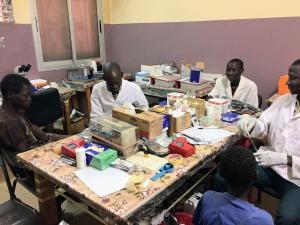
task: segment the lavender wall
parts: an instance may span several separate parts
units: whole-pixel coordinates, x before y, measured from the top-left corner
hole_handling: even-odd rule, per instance
[[[229,59],[237,57],[242,59],[245,63],[245,74],[257,83],[259,91],[265,98],[271,95],[276,88],[278,76],[287,72],[287,68],[295,59],[300,58],[300,18],[281,18],[241,20],[198,22],[165,23],[105,25],[107,46],[109,46],[109,53],[107,59],[119,62],[123,70],[131,72],[139,70],[139,64],[159,63],[172,60],[179,65],[182,59],[184,59],[194,62],[197,60],[203,60],[206,65],[205,71],[210,72],[220,73],[224,72],[226,63]]]
[[[31,79],[38,78],[42,78],[51,81],[55,81],[60,80],[66,77],[66,70],[61,70],[42,72],[38,72],[37,67],[33,37],[32,29],[31,24],[5,24],[1,23],[0,26],[0,37],[5,36],[5,48],[0,48],[0,80],[6,73],[12,73],[14,68],[18,65],[25,64],[30,64],[33,66],[27,76]]]
[[[239,57],[245,61],[245,74],[258,84],[259,91],[266,99],[276,88],[277,79],[279,75],[287,72],[287,68],[295,59],[300,58],[300,17],[292,18],[255,19],[243,20],[169,23],[135,24],[105,25],[106,50],[107,60],[113,60],[119,62],[125,72],[139,71],[139,64],[159,63],[174,60],[179,65],[182,58],[190,61],[203,60],[206,64],[206,71],[220,73],[224,71],[226,63],[230,58]],[[28,78],[43,78],[49,81],[58,81],[66,76],[66,70],[38,72],[37,68],[32,31],[31,24],[0,24],[0,37],[4,35],[6,48],[0,48],[0,80],[6,73],[11,73],[16,65],[30,63],[32,67]]]

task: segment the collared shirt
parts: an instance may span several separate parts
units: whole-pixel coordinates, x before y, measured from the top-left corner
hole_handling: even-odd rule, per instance
[[[123,79],[122,78],[122,82],[121,89],[115,100],[111,92],[107,90],[106,82],[102,82],[95,85],[92,92],[91,99],[91,103],[92,109],[91,114],[91,118],[97,115],[111,115],[112,109],[116,106],[122,106],[126,102],[130,103],[137,107],[148,107],[148,102],[145,96],[140,87],[136,84]]]
[[[232,96],[232,92],[230,82],[226,76],[225,74],[224,76],[217,79],[215,86],[211,92],[208,95],[217,98],[224,98],[232,100],[238,100],[242,102],[244,104],[248,104],[258,108],[258,98],[257,85],[252,81],[243,76],[242,75],[238,86],[233,95]]]
[[[196,225],[258,225],[256,224],[265,225],[273,225],[274,223],[272,218],[270,214],[265,211],[258,208],[253,205],[226,192],[222,193],[211,191],[206,191],[199,202],[193,218],[193,224]]]
[[[282,177],[287,180],[295,184],[300,187],[300,143],[299,139],[300,127],[300,113],[295,113],[297,107],[296,106],[297,96],[289,93],[280,97],[267,109],[263,112],[256,123],[254,130],[252,131],[251,136],[260,138],[263,137],[267,137],[268,141],[268,145],[263,147],[264,150],[273,151],[287,154],[292,156],[292,167],[285,165],[280,165],[272,166],[271,168]]]

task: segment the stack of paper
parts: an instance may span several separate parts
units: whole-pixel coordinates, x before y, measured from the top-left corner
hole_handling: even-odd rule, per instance
[[[102,171],[97,170],[91,167],[87,167],[85,168],[74,172],[77,177],[84,183],[94,192],[101,197],[103,197],[110,194],[120,190],[126,187],[126,185],[129,179],[129,175],[125,172],[119,169],[112,168],[110,167]]]
[[[186,136],[190,144],[210,144],[216,142],[225,138],[229,136],[234,135],[234,133],[221,129],[215,128],[205,128],[199,127],[201,128],[193,127],[180,132],[185,136]]]

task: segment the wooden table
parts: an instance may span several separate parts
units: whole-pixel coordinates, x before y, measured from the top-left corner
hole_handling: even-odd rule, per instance
[[[76,96],[76,91],[74,89],[63,87],[55,87],[57,88],[62,102],[66,101],[67,100],[71,100],[71,99],[75,94]]]
[[[58,185],[75,196],[83,202],[91,207],[96,214],[105,221],[106,224],[128,224],[150,216],[154,216],[157,212],[156,206],[160,204],[178,188],[183,185],[186,181],[205,165],[210,162],[222,151],[236,142],[239,138],[237,127],[230,125],[224,125],[224,128],[236,134],[214,144],[206,145],[196,146],[196,154],[188,158],[185,158],[182,166],[176,167],[174,172],[169,174],[168,178],[164,179],[164,183],[161,179],[151,183],[145,188],[139,185],[139,190],[133,193],[129,193],[126,189],[117,192],[105,197],[99,197],[93,192],[78,178],[73,173],[77,168],[68,165],[61,161],[59,156],[51,151],[58,146],[71,140],[77,137],[73,136],[29,151],[24,153],[18,154],[18,159],[29,169],[33,170],[36,175],[37,191],[41,216],[47,225],[53,225],[57,223],[54,194],[54,184]],[[146,178],[150,178],[154,174],[145,174]]]
[[[79,107],[79,103],[78,100],[74,102],[73,103],[74,106],[78,108],[81,108],[81,111],[85,114],[87,118],[89,118],[91,110],[91,91],[94,85],[95,85],[98,83],[103,81],[104,80],[95,79],[93,80],[80,80],[72,81],[68,80],[64,81],[69,85],[70,88],[75,90],[79,99],[83,97],[84,99],[84,103],[80,105],[82,105],[82,107]]]
[[[176,88],[168,88],[160,87],[155,85],[141,84],[143,83],[134,82],[140,86],[144,94],[150,96],[167,99],[167,94],[174,92],[182,93],[187,94],[189,90],[187,90]],[[209,94],[213,87],[212,84],[210,87],[195,91],[196,97],[198,97],[200,98],[205,96]]]

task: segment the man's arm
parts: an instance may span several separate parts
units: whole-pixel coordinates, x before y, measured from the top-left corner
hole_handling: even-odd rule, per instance
[[[263,139],[264,138],[268,135],[270,125],[273,120],[274,115],[281,106],[281,104],[282,104],[280,99],[279,99],[276,101],[268,108],[263,112],[257,121],[253,130],[251,134],[252,137]]]
[[[4,148],[8,148],[13,151],[18,152],[22,152],[28,150],[28,146],[26,141],[26,137],[25,128],[19,121],[15,120],[16,121],[2,122],[0,124],[0,141]]]
[[[42,129],[37,126],[33,124],[31,124],[31,129],[33,133],[38,140],[40,140],[45,143],[50,142],[56,141],[65,138],[69,136],[67,135],[63,135],[51,133],[47,133],[42,130]]]
[[[98,90],[97,88],[93,88],[91,96],[91,111],[90,116],[91,118],[97,115],[103,115],[104,113],[104,112],[101,101],[100,96],[98,94]]]
[[[148,102],[144,94],[139,86],[137,86],[136,95],[137,106],[141,108],[143,107],[147,107],[148,109]]]
[[[251,105],[257,108],[258,108],[258,95],[257,86],[254,84],[250,89],[248,95],[246,99],[246,103]]]
[[[205,100],[210,100],[208,99],[212,98],[220,97],[220,90],[222,85],[224,85],[223,82],[224,77],[224,76],[217,79],[214,87],[208,95],[207,99]]]

